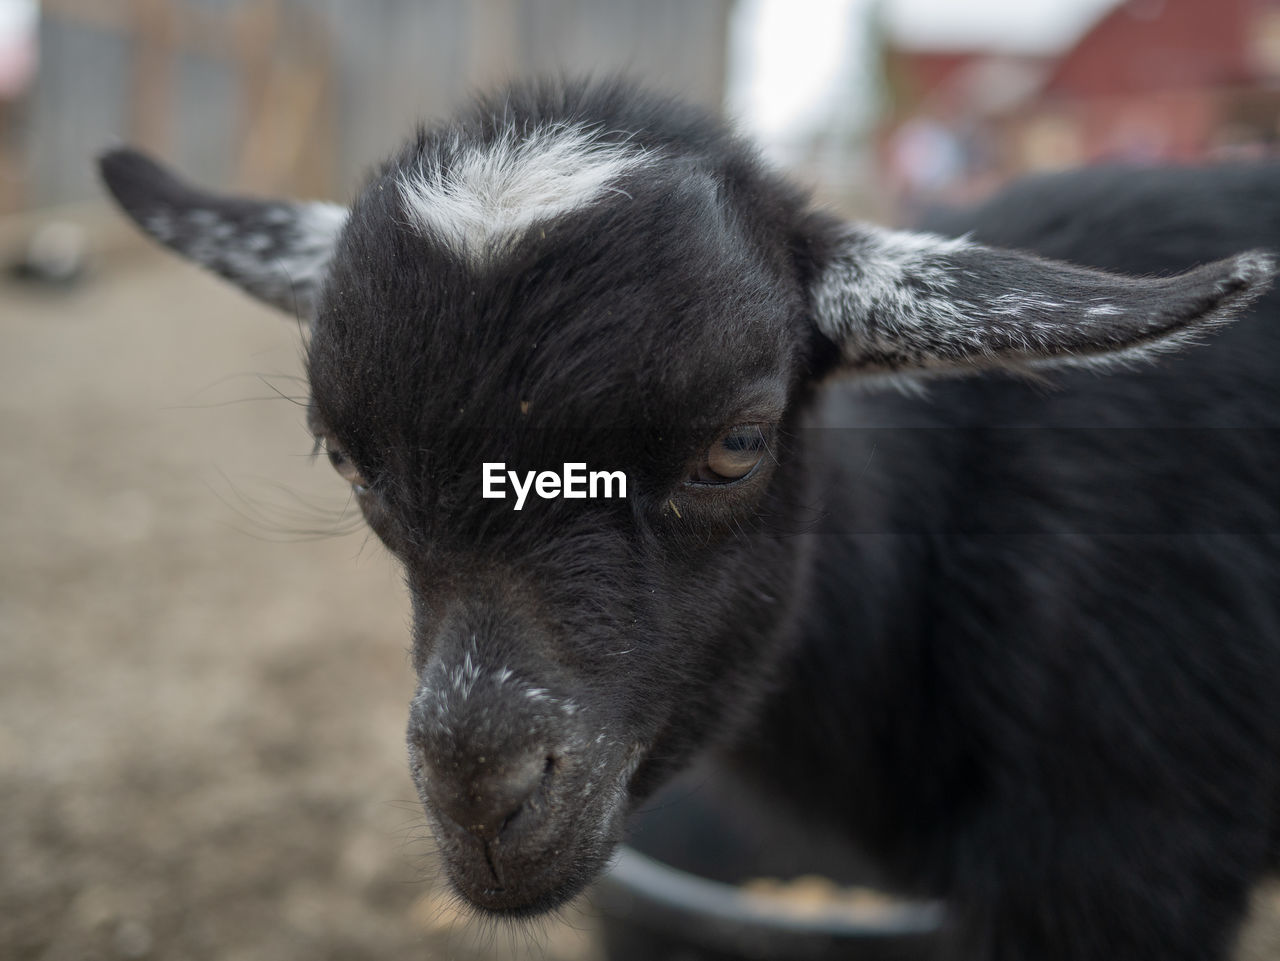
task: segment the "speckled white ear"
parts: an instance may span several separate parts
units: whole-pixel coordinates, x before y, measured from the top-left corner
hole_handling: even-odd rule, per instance
[[[104,182],[125,211],[146,233],[178,253],[225,278],[260,299],[307,322],[313,319],[318,293],[338,238],[348,218],[347,208],[327,203],[270,201],[218,195],[192,187],[143,154],[128,148],[107,152],[99,161]]]
[[[910,374],[974,368],[1038,368],[1067,365],[1102,365],[1135,361],[1185,344],[1203,332],[1233,319],[1268,288],[1277,268],[1272,256],[1255,250],[1166,278],[1130,278],[930,234],[889,230],[865,224],[848,224],[812,290],[813,319],[821,331],[840,346],[845,370]]]

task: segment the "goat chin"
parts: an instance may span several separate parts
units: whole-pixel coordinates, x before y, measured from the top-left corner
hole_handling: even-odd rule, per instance
[[[450,825],[436,825],[436,835],[451,884],[468,905],[482,914],[511,918],[533,917],[556,909],[581,892],[605,867],[619,839],[613,836],[606,840],[595,836],[594,825],[588,825],[586,834],[581,833],[582,825],[566,824],[561,826],[563,832],[549,837],[544,845],[529,846],[497,840],[486,842]]]
[[[631,784],[642,753],[637,745],[621,756],[606,750],[588,753],[585,749],[563,755],[536,782],[536,786],[510,814],[487,826],[467,822],[467,818],[441,810],[439,786],[430,784],[422,764],[412,764],[419,796],[430,821],[439,852],[454,890],[473,908],[484,914],[516,918],[535,916],[555,909],[582,891],[604,869],[620,840],[627,812],[632,806]]]

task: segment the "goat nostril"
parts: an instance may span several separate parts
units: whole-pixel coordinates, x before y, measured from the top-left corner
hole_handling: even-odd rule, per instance
[[[537,805],[531,802],[550,777],[556,765],[556,758],[538,754],[495,767],[492,758],[482,765],[477,757],[476,766],[455,780],[442,777],[427,777],[426,793],[439,814],[483,840],[494,840],[509,828],[516,819],[526,812],[536,813]]]

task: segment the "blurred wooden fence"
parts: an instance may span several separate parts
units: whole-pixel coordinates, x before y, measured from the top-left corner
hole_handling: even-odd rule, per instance
[[[43,0],[45,64],[48,72],[88,72],[88,63],[67,56],[78,32],[99,33],[97,41],[81,36],[90,64],[109,51],[128,50],[127,78],[87,92],[87,106],[99,107],[105,99],[124,93],[122,125],[117,135],[161,155],[172,155],[191,128],[224,121],[217,138],[230,146],[231,181],[249,188],[274,189],[288,183],[310,190],[323,189],[331,182],[330,150],[305,150],[306,145],[326,147],[332,111],[326,101],[332,66],[327,24],[308,9],[274,0],[215,4],[162,0]],[[184,91],[182,74],[202,69],[225,75]],[[224,127],[228,104],[212,102],[229,93],[233,101],[231,130]]]
[[[417,121],[442,116],[474,89],[533,73],[624,73],[715,107],[723,100],[730,0],[157,0],[43,0],[40,38],[41,65],[30,106],[24,207],[88,199],[98,194],[91,160],[102,147],[121,140],[142,145],[171,160],[197,180],[253,190],[342,197],[352,192],[365,168],[392,150]]]

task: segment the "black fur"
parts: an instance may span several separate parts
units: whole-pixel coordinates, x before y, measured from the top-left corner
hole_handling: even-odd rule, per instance
[[[948,901],[947,957],[1007,961],[1225,958],[1251,886],[1280,857],[1280,396],[1280,335],[1272,296],[1202,347],[1115,374],[1056,370],[1048,384],[998,373],[932,382],[924,397],[847,380],[858,338],[933,319],[907,314],[892,295],[858,318],[824,316],[816,291],[879,239],[848,241],[849,227],[819,213],[707,116],[617,85],[521,87],[417,138],[376,173],[353,207],[320,291],[308,356],[315,432],[358,471],[357,492],[370,523],[403,563],[413,599],[418,694],[410,714],[410,763],[455,885],[478,908],[511,915],[545,910],[580,890],[601,869],[622,833],[625,811],[706,750],[876,855],[899,886]],[[1015,323],[1052,323],[1075,339],[1036,348],[1046,362],[1162,339],[1161,318],[1208,327],[1231,319],[1265,290],[1271,268],[1242,249],[1273,246],[1280,231],[1280,170],[1248,170],[1089,173],[1024,185],[980,211],[939,221],[937,229],[1094,267],[1157,276],[1222,260],[1142,298],[1148,319],[1080,334],[1068,314],[1014,316],[972,347],[978,366],[998,365]],[[548,124],[579,125],[648,153],[651,162],[589,205],[536,226],[496,261],[479,265],[411,225],[396,178],[455,142],[489,143]],[[521,512],[479,495],[482,462],[524,471],[575,462],[628,473],[626,501],[530,500]],[[971,308],[1002,275],[1063,294],[1138,289],[1128,281],[974,247],[984,291],[966,290],[964,270],[945,279]],[[762,424],[771,454],[738,483],[690,483],[717,437],[739,424]],[[925,271],[902,280],[934,295],[942,286]]]

